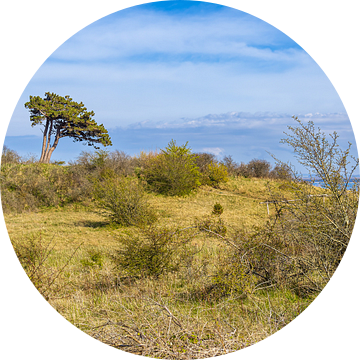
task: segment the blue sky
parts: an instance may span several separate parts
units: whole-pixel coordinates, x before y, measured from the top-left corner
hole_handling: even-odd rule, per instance
[[[46,60],[25,89],[13,114],[4,144],[22,154],[39,154],[41,132],[39,127],[30,128],[29,114],[23,105],[31,95],[43,95],[48,91],[70,96],[76,101],[82,101],[88,109],[95,111],[95,119],[109,130],[114,146],[108,150],[119,149],[131,154],[162,148],[173,138],[182,143],[188,140],[192,150],[212,152],[220,157],[231,154],[237,161],[247,162],[254,158],[271,160],[268,151],[285,161],[293,159],[291,151],[279,143],[287,126],[292,124],[292,114],[307,120],[312,120],[326,132],[338,131],[343,146],[349,141],[355,143],[349,119],[340,98],[324,73],[306,52],[282,32],[262,21],[238,10],[208,3],[181,1],[171,1],[137,6],[110,15],[90,25],[65,42]],[[81,151],[91,149],[62,138],[52,158],[66,161],[77,158]]]

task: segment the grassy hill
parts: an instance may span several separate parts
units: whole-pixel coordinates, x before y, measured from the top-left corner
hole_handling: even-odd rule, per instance
[[[25,269],[35,284],[54,308],[73,324],[93,337],[118,348],[138,354],[156,357],[179,359],[200,358],[223,354],[243,348],[263,339],[287,324],[310,304],[315,295],[300,297],[288,290],[271,289],[248,292],[231,288],[217,289],[217,277],[229,255],[228,245],[219,238],[202,233],[193,234],[178,269],[166,272],[157,277],[143,276],[129,276],[117,267],[115,253],[122,245],[120,236],[133,237],[140,232],[137,227],[124,227],[111,223],[106,215],[91,202],[87,205],[76,203],[60,207],[44,208],[37,212],[13,213],[5,215],[8,232]],[[260,203],[268,198],[267,183],[277,188],[282,185],[281,181],[245,178],[234,178],[217,188],[203,186],[197,192],[184,197],[173,197],[151,194],[148,202],[155,208],[159,218],[157,226],[165,226],[183,228],[190,227],[195,220],[210,216],[215,203],[220,203],[224,210],[221,218],[228,228],[238,228],[249,230],[256,225],[263,225],[268,219],[266,205]]]
[[[208,154],[191,154],[185,146],[179,147],[172,141],[164,153],[143,153],[133,158],[120,152],[85,154],[76,162],[66,166],[55,164],[23,163],[8,151],[8,162],[3,162],[0,175],[2,204],[9,235],[22,266],[38,290],[57,311],[78,328],[104,343],[129,352],[155,358],[178,359],[206,358],[224,354],[252,345],[284,327],[308,306],[328,282],[341,260],[351,236],[358,205],[359,187],[348,190],[338,171],[327,172],[329,182],[326,190],[290,176],[286,166],[271,170],[268,162],[255,160],[247,165],[233,163],[230,157],[221,164]]]

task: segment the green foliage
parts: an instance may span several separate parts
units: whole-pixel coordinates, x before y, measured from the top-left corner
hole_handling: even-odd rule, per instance
[[[43,207],[47,207],[63,205],[68,203],[85,200],[90,197],[90,183],[79,167],[71,167],[59,166],[51,164],[43,164],[35,163],[33,164],[20,164],[16,165],[10,164],[1,168],[1,186],[2,204],[4,212],[20,212],[29,210],[33,211]]]
[[[214,215],[218,215],[220,216],[223,212],[224,211],[223,206],[219,203],[215,203],[213,209],[212,214]]]
[[[227,169],[225,165],[220,163],[215,162],[211,162],[208,166],[208,174],[209,184],[212,186],[216,186],[229,180],[228,175]]]
[[[81,263],[84,267],[97,268],[102,269],[103,267],[104,259],[103,254],[99,251],[95,249],[90,249],[87,254],[88,256],[80,261]]]
[[[121,247],[114,255],[113,258],[119,269],[129,276],[142,277],[151,276],[158,277],[163,274],[168,272],[177,271],[179,268],[181,257],[181,250],[193,237],[193,232],[170,228],[161,228],[152,226],[142,229],[136,236],[121,236],[119,239]]]
[[[103,168],[104,167],[109,156],[109,152],[102,150],[97,150],[99,151],[95,151],[95,153],[91,155],[90,160],[90,164],[89,164],[93,169],[99,167],[99,168]]]
[[[150,206],[148,202],[148,198],[140,181],[136,178],[125,177],[117,178],[108,177],[104,179],[102,182],[98,181],[94,183],[94,193],[100,207],[108,211],[109,215],[113,222],[126,226],[141,226],[151,224],[156,221],[157,217],[154,211]]]
[[[51,163],[54,165],[65,165],[66,162],[64,161],[52,161]]]
[[[220,262],[216,264],[216,273],[211,279],[211,289],[213,297],[218,298],[231,295],[235,295],[245,297],[253,292],[255,288],[255,283],[253,277],[249,275],[247,263],[241,261],[237,258],[232,258],[226,255]]]
[[[111,141],[107,131],[102,124],[98,125],[92,117],[95,115],[93,111],[88,111],[82,102],[78,103],[74,101],[67,94],[64,98],[54,93],[46,92],[44,98],[37,96],[30,96],[30,101],[25,103],[25,108],[29,109],[30,115],[31,126],[44,125],[43,136],[43,144],[40,162],[49,163],[52,154],[57,146],[60,139],[66,137],[71,137],[76,142],[78,141],[83,142],[98,149],[97,144],[101,144],[105,146],[111,145]],[[54,135],[54,140],[51,145],[51,136]]]
[[[196,153],[196,165],[198,166],[201,177],[200,181],[202,185],[207,185],[216,187],[218,185],[223,182],[228,182],[228,170],[227,166],[222,163],[220,163],[216,160],[215,155],[206,153]]]
[[[200,173],[196,164],[196,157],[187,146],[187,144],[178,147],[173,139],[168,145],[165,150],[161,150],[160,154],[150,159],[148,167],[144,171],[144,176],[151,189],[161,194],[175,196],[175,195],[180,196],[188,195],[191,191],[197,188],[200,184]]]

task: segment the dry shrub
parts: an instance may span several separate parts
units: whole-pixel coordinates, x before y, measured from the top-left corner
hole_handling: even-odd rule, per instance
[[[40,293],[44,296],[46,300],[56,297],[66,289],[70,284],[66,279],[65,275],[65,271],[70,262],[79,248],[78,246],[62,267],[58,268],[49,265],[49,259],[53,253],[55,245],[52,241],[43,241],[40,234],[36,239],[35,235],[28,240],[20,241],[13,243],[14,249],[19,260],[29,278]]]
[[[237,176],[239,175],[239,171],[238,170],[239,164],[235,161],[233,159],[231,155],[227,156],[225,156],[222,161],[222,162],[226,167],[229,175],[233,176]]]
[[[237,176],[241,176],[247,178],[251,177],[252,176],[251,172],[249,168],[246,163],[241,162],[236,169],[236,174]]]
[[[1,169],[1,182],[2,204],[4,212],[21,212],[25,210],[34,211],[42,207],[48,207],[62,205],[72,202],[81,201],[89,197],[91,193],[91,184],[84,173],[81,168],[75,166],[69,167],[47,164],[33,163],[35,164],[20,164],[7,166]]]
[[[216,162],[216,158],[214,154],[206,153],[194,153],[194,154],[196,158],[195,160],[200,172],[203,173],[207,173],[208,167],[210,164]]]
[[[137,177],[141,179],[144,179],[145,174],[147,170],[151,165],[155,158],[159,155],[159,151],[152,151],[144,152],[146,151],[141,151],[139,155],[135,156],[134,157],[134,172]]]
[[[111,346],[139,355],[154,358],[184,360],[206,358],[225,354],[245,348],[253,343],[242,339],[238,335],[236,329],[225,320],[219,317],[199,318],[193,315],[180,313],[174,309],[162,299],[156,299],[143,296],[128,299],[129,305],[116,311],[123,313],[123,321],[119,321],[108,318],[100,325],[96,326],[89,332],[91,336]]]
[[[91,177],[99,178],[103,176],[107,173],[111,173],[118,176],[126,176],[133,175],[134,171],[135,163],[135,159],[129,155],[122,151],[117,150],[110,152],[102,150],[99,150],[92,153],[83,151],[77,159],[72,165],[75,165],[83,167]]]
[[[194,225],[198,230],[204,233],[208,236],[222,237],[226,235],[227,229],[227,228],[224,223],[220,216],[216,216],[219,214],[215,214],[208,216],[204,216],[201,218],[195,218]]]
[[[59,204],[60,200],[57,195],[56,188],[49,180],[49,175],[55,175],[53,170],[49,170],[49,166],[43,166],[39,164],[24,165],[20,164],[3,169],[2,174],[3,178],[1,183],[2,191],[2,200],[3,208],[5,212],[13,211],[20,212],[24,210],[34,210],[43,206],[55,206]]]
[[[17,164],[21,163],[22,159],[20,155],[15,151],[10,149],[6,146],[4,146],[3,149],[1,159],[1,166],[3,167],[8,164]]]
[[[109,165],[108,166],[112,167],[117,175],[124,176],[129,176],[134,174],[134,170],[136,165],[136,159],[127,154],[123,151],[114,150],[116,151],[110,153],[108,158],[107,161]]]
[[[264,160],[254,159],[247,164],[247,167],[251,177],[261,178],[265,178],[269,176],[271,165],[268,161]]]
[[[270,178],[284,180],[288,180],[288,181],[292,179],[292,171],[290,165],[283,163],[281,164],[276,164],[274,168],[270,171],[269,176]]]

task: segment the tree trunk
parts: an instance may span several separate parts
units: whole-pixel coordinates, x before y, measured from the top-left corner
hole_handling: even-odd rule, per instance
[[[50,124],[48,132],[48,136],[46,150],[46,155],[48,152],[50,147],[51,137],[52,130],[53,126],[53,120],[50,120]]]
[[[49,141],[48,144],[47,148],[43,161],[43,163],[47,163],[47,165],[50,161],[51,156],[53,152],[56,148],[58,144],[60,137],[60,129],[57,129],[57,130],[54,142],[52,146],[50,148]],[[50,140],[50,137],[49,138]]]
[[[46,145],[47,141],[47,135],[49,128],[49,121],[47,118],[45,128],[43,134],[43,140],[42,147],[41,156],[39,160],[40,163],[44,162],[45,154]]]

